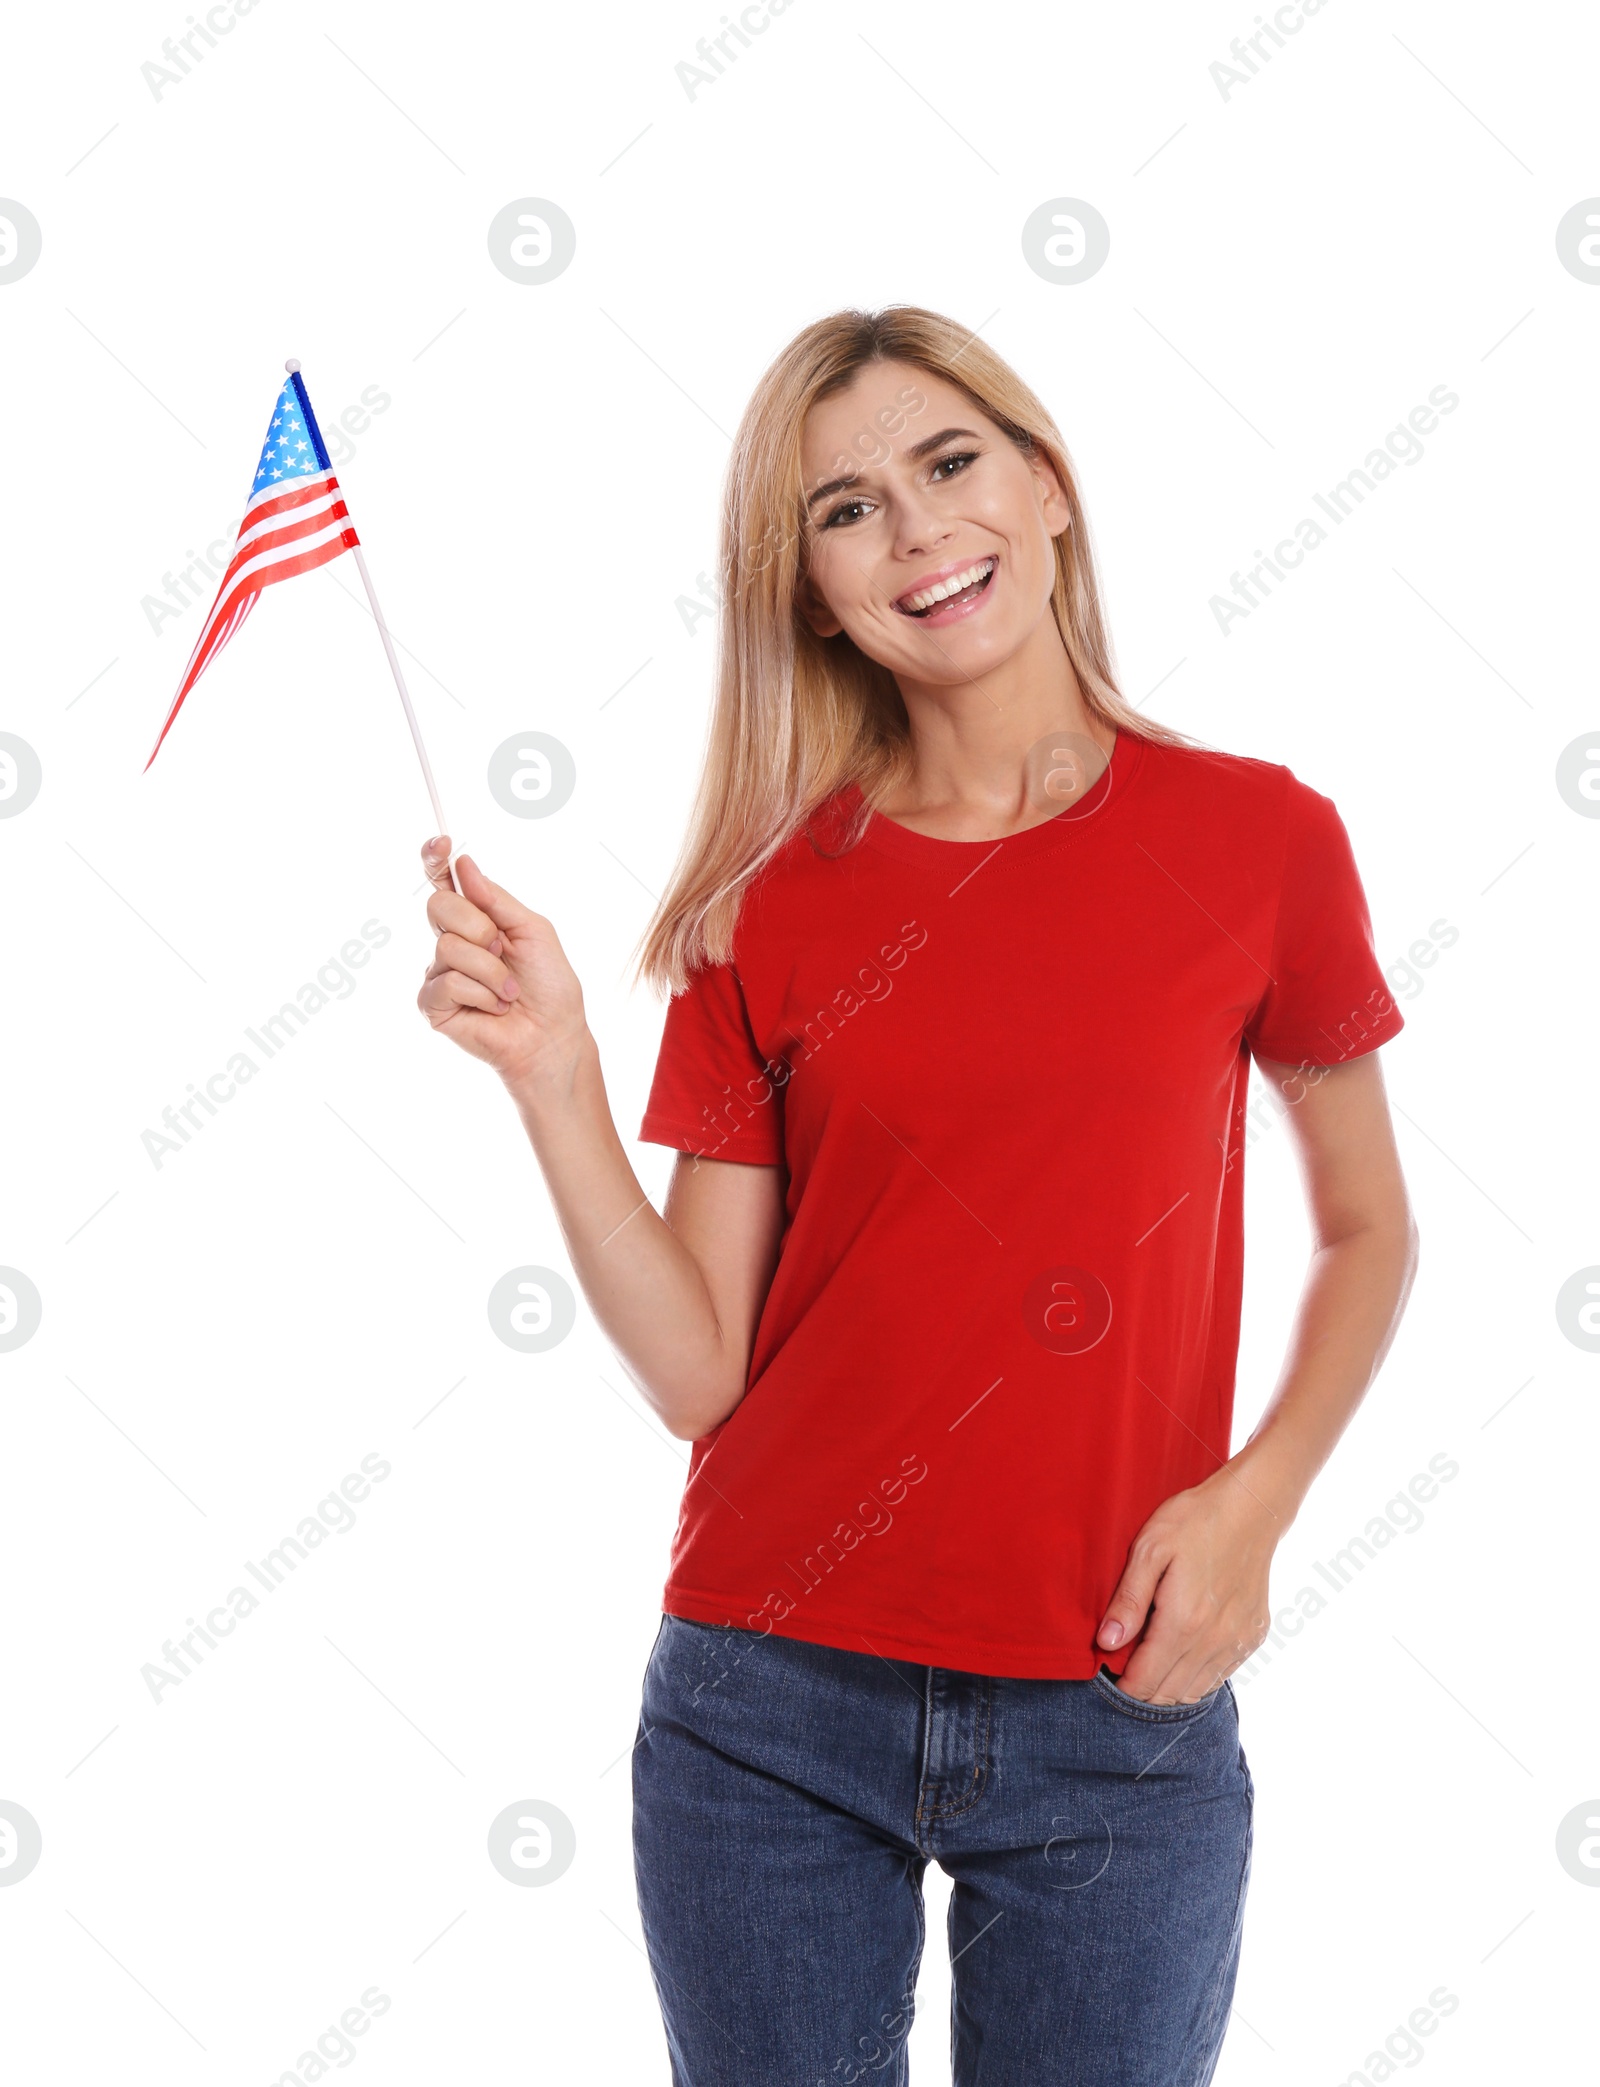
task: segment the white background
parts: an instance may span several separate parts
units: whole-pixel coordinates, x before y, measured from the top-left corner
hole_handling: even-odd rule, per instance
[[[42,1293],[41,1329],[0,1361],[5,1639],[0,1795],[39,1820],[44,1858],[0,1903],[9,2066],[28,2081],[276,2082],[375,1983],[393,2003],[352,2047],[358,2078],[668,2078],[632,1891],[627,1763],[687,1452],[650,1420],[586,1313],[557,1350],[529,1358],[494,1337],[484,1300],[508,1268],[565,1262],[536,1166],[493,1076],[429,1033],[413,1002],[429,946],[416,852],[433,823],[352,560],[270,593],[140,774],[204,610],[152,627],[143,600],[238,518],[283,364],[297,354],[324,424],[373,385],[390,398],[338,471],[396,632],[456,839],[557,925],[583,980],[621,1133],[637,1131],[663,1013],[626,964],[678,847],[703,742],[714,636],[678,606],[711,567],[727,438],[761,369],[798,326],[844,303],[926,302],[983,329],[1055,411],[1083,479],[1128,696],[1215,746],[1285,762],[1341,808],[1389,966],[1445,921],[1457,937],[1398,987],[1408,1027],[1383,1055],[1424,1246],[1412,1307],[1377,1387],[1278,1555],[1279,1608],[1438,1454],[1461,1468],[1406,1533],[1237,1693],[1258,1794],[1256,1868],[1223,2084],[1581,2076],[1599,1899],[1556,1860],[1557,1825],[1597,1794],[1592,1557],[1597,1362],[1558,1329],[1556,1291],[1593,1261],[1593,822],[1556,793],[1560,750],[1594,727],[1595,288],[1559,265],[1556,222],[1600,187],[1592,112],[1600,27],[1585,9],[1330,3],[1226,99],[1208,70],[1256,20],[1251,4],[997,10],[800,0],[692,100],[676,75],[719,6],[440,10],[265,0],[159,98],[141,74],[186,15],[141,3],[18,15],[4,73],[1,184],[44,228],[39,265],[4,287],[6,729],[37,750],[44,788],[0,833],[9,939],[7,1176],[0,1254]],[[1307,1243],[1286,1135],[1270,1127],[1252,1145],[1239,1440],[1275,1374]],[[140,1672],[374,1451],[393,1467],[339,1535],[157,1704]],[[1223,635],[1209,603],[1442,383],[1461,404],[1274,596]],[[140,1140],[369,919],[392,935],[338,999],[158,1169]],[[516,1889],[485,1858],[489,1820],[525,1798],[567,1814],[578,1857],[548,1889]],[[1022,221],[1053,196],[1091,200],[1112,228],[1106,267],[1068,288],[1025,265]],[[534,287],[490,265],[488,222],[519,196],[555,199],[578,227],[574,264]],[[486,788],[490,753],[531,729],[571,749],[577,791],[549,821],[511,818]],[[943,1877],[933,1870],[913,2072],[948,2078]],[[1373,2054],[1443,1984],[1460,2005],[1399,2062]],[[658,1202],[672,1157],[645,1145],[635,1163]]]

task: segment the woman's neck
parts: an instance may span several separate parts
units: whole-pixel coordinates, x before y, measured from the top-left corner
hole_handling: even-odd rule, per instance
[[[956,684],[899,683],[909,719],[912,764],[905,778],[875,809],[897,822],[947,838],[997,838],[1054,816],[1097,779],[1115,742],[1116,729],[1091,714],[1051,613],[1046,612],[1027,644],[989,675]],[[1060,739],[1080,771],[1076,790],[1052,788],[1045,778],[1062,775],[1061,762],[1051,769],[1044,741]]]

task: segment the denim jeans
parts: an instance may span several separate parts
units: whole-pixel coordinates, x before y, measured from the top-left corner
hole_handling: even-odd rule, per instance
[[[677,2087],[904,2087],[916,1976],[926,1932],[922,1880],[930,1858],[949,1872],[953,2087],[1201,2087],[1212,2078],[1230,2008],[1250,1860],[1252,1789],[1229,1685],[1194,1704],[1152,1706],[1123,1695],[1108,1672],[1083,1681],[1001,1679],[664,1616],[646,1671],[633,1771],[635,1864],[640,1910]]]

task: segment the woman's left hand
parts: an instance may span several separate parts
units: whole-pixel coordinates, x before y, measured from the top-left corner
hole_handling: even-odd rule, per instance
[[[1268,1583],[1271,1558],[1281,1530],[1277,1516],[1228,1465],[1199,1485],[1169,1498],[1150,1517],[1130,1547],[1127,1563],[1096,1637],[1101,1649],[1115,1651],[1143,1633],[1119,1683],[1128,1695],[1155,1703],[1194,1702],[1219,1687],[1259,1647],[1269,1628]]]

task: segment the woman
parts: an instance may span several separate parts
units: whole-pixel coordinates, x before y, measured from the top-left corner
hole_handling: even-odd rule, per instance
[[[1410,1284],[1416,1241],[1373,1049],[1398,1032],[1345,831],[1332,804],[1279,765],[1207,750],[1139,716],[1117,692],[1080,497],[1062,440],[1041,403],[989,347],[933,312],[836,314],[804,330],[761,379],[734,446],[724,518],[722,670],[692,836],[644,947],[644,972],[675,987],[641,1136],[680,1151],[662,1217],[649,1206],[612,1121],[579,986],[552,928],[462,858],[456,894],[443,838],[426,849],[438,950],[418,999],[431,1022],[501,1072],[534,1146],[590,1308],[668,1429],[694,1446],[633,1759],[639,1900],[678,2087],[903,2081],[930,1857],[949,1871],[956,2087],[1186,2087],[1212,2078],[1235,1979],[1253,1800],[1228,1679],[1267,1632],[1269,1559],[1384,1356]],[[1250,1059],[1283,1094],[1316,1241],[1283,1374],[1251,1440],[1229,1453],[1242,1272],[1240,1156]]]

